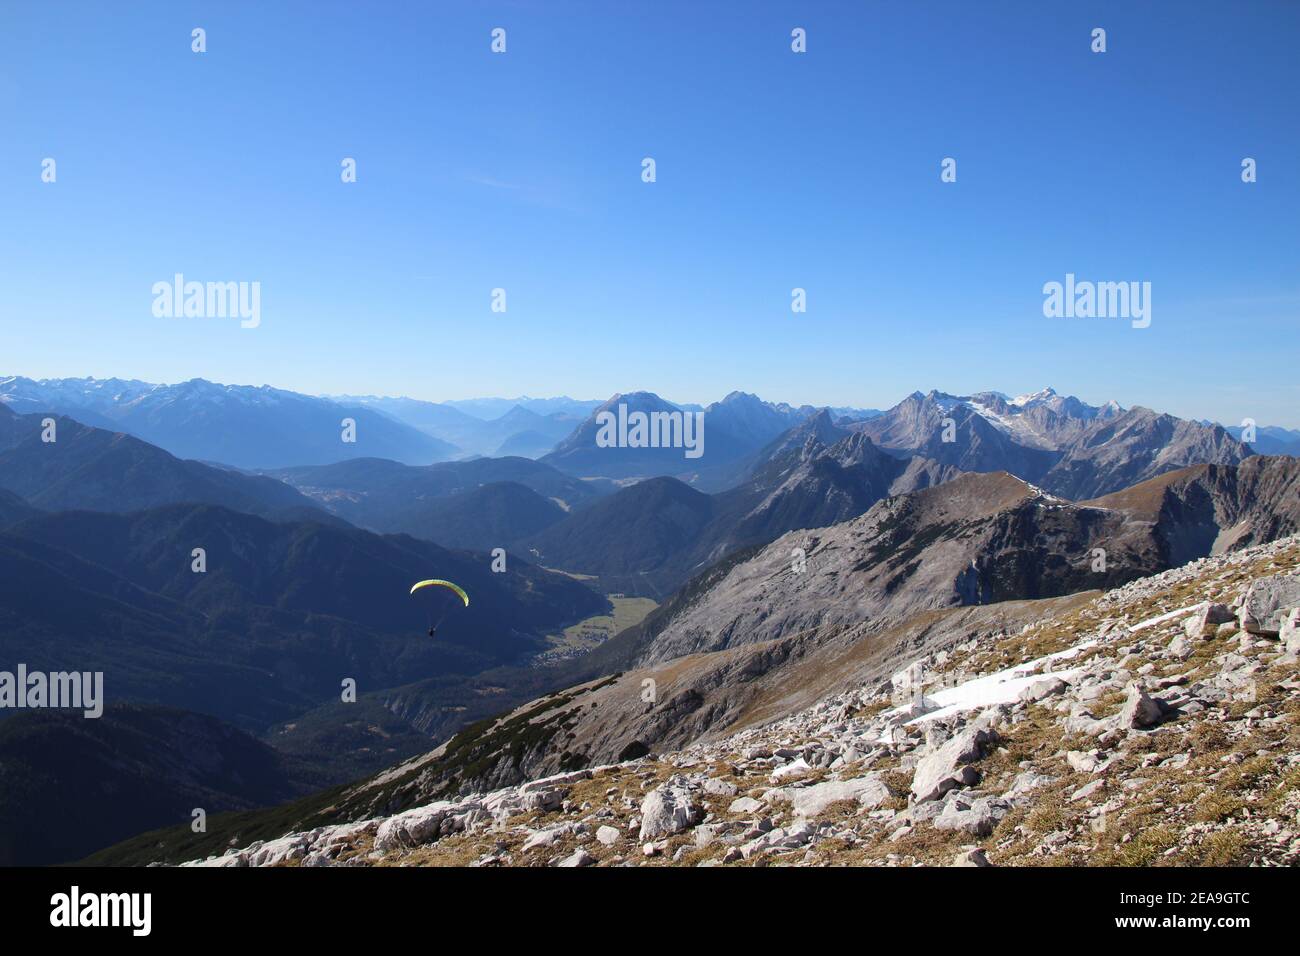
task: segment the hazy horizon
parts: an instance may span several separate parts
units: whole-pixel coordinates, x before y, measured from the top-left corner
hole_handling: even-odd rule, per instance
[[[345,399],[402,399],[450,405],[468,403],[498,401],[503,402],[568,400],[577,403],[603,403],[618,394],[626,395],[636,392],[650,392],[675,405],[706,407],[734,392],[745,392],[773,405],[785,404],[795,408],[805,406],[816,408],[848,408],[860,410],[888,410],[913,394],[927,394],[932,390],[957,397],[987,392],[1001,394],[1009,400],[1030,396],[1047,388],[1059,395],[1076,398],[1093,407],[1100,407],[1113,401],[1127,410],[1141,403],[1128,403],[1117,397],[1095,400],[1047,384],[1041,388],[1021,392],[1013,392],[987,387],[959,393],[936,387],[917,388],[883,404],[845,403],[821,403],[798,400],[793,402],[789,397],[770,397],[741,388],[730,389],[715,398],[705,400],[697,396],[686,398],[665,394],[653,388],[629,388],[604,396],[501,394],[468,395],[442,399],[424,398],[408,395],[348,392],[297,392],[302,394],[333,401]],[[191,380],[171,382],[156,382],[123,376],[58,376],[47,379],[35,379],[31,376],[3,374],[0,378],[0,385],[13,378],[27,378],[38,382],[52,380],[86,380],[101,381],[117,379],[164,387],[175,386]],[[198,377],[212,385],[229,388],[267,388],[296,392],[271,382],[257,383],[220,382]],[[1207,415],[1180,415],[1165,408],[1144,406],[1190,420],[1215,422],[1226,427],[1236,427],[1242,424]],[[1280,427],[1295,430],[1295,426],[1273,421],[1257,421],[1259,427]]]
[[[440,401],[489,395],[608,395],[650,382],[658,394],[699,402],[720,377],[771,401],[884,409],[915,390],[1034,392],[1047,384],[1097,405],[1111,399],[1188,418],[1300,427],[1300,386],[1286,374],[1300,343],[1300,267],[1295,256],[1300,186],[1288,168],[1300,150],[1292,66],[1300,6],[1189,4],[1173,19],[1160,9],[1101,2],[1080,10],[1029,4],[992,8],[952,2],[899,6],[747,4],[743,19],[723,7],[629,3],[616,10],[577,0],[536,9],[515,3],[337,8],[305,25],[301,6],[7,5],[0,13],[0,199],[14,228],[0,237],[7,275],[0,303],[7,367],[33,378],[84,376],[263,383],[308,394],[376,394]],[[1069,276],[1096,283],[1150,283],[1148,328],[1115,318],[1046,318],[1043,287]],[[258,283],[261,307],[256,328],[228,318],[158,317],[152,288],[178,274],[198,283]],[[492,29],[507,30],[507,52],[492,53]],[[1245,157],[1258,163],[1257,182],[1241,181]],[[807,53],[791,50],[793,29],[806,30]],[[493,289],[508,293],[506,312],[491,311]],[[1090,49],[1095,27],[1106,29],[1106,52]],[[206,30],[205,52],[191,50],[193,28]],[[940,180],[946,158],[956,159],[956,182]],[[792,312],[794,289],[806,290],[806,312]],[[57,161],[56,181],[41,181],[45,159]],[[355,159],[356,182],[342,182],[341,165]],[[656,181],[642,181],[644,158],[655,159]]]

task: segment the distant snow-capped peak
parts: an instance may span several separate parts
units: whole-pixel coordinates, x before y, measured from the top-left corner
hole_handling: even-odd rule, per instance
[[[1021,395],[1009,400],[1008,404],[1018,407],[1026,407],[1035,404],[1039,404],[1057,396],[1056,391],[1049,386],[1033,393]]]

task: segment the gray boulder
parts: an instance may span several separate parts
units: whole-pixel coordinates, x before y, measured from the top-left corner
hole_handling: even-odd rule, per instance
[[[763,802],[751,797],[746,796],[738,798],[729,805],[729,812],[742,814],[747,813],[754,813],[762,809],[764,805]]]
[[[717,796],[734,796],[737,792],[737,786],[728,781],[717,778],[710,778],[705,783],[703,788],[706,794]]]
[[[641,809],[641,825],[638,839],[643,842],[678,833],[703,820],[704,813],[688,787],[667,783],[651,791],[644,799]]]
[[[1049,676],[1030,684],[1019,693],[1019,701],[1026,703],[1037,702],[1058,694],[1067,689],[1068,685],[1058,677]]]
[[[443,822],[455,811],[462,808],[450,801],[439,801],[432,804],[407,811],[388,818],[378,828],[374,842],[375,850],[385,851],[416,846],[437,841]]]
[[[864,777],[841,781],[828,781],[810,787],[792,790],[789,794],[795,816],[814,817],[836,802],[853,801],[866,808],[873,809],[894,796],[878,774],[870,774]]]
[[[1279,637],[1283,644],[1287,655],[1293,659],[1300,655],[1300,609],[1291,609],[1283,621],[1279,633]]]
[[[983,837],[991,834],[996,825],[998,818],[993,807],[987,799],[982,798],[973,801],[968,805],[959,800],[952,800],[944,808],[943,812],[933,820],[933,827],[942,830],[959,830],[977,837]]]
[[[566,868],[578,868],[588,866],[597,862],[595,858],[584,849],[579,848],[572,854],[557,864],[555,866]]]
[[[920,760],[916,766],[911,787],[912,799],[917,803],[938,799],[951,789],[972,785],[979,781],[979,773],[968,765],[982,758],[988,747],[998,740],[995,730],[978,727],[968,727]]]
[[[977,848],[958,853],[950,866],[957,867],[988,867],[992,865],[988,860],[984,850]]]
[[[1123,729],[1139,729],[1152,726],[1160,720],[1163,714],[1162,708],[1138,684],[1134,683],[1128,687],[1128,694],[1118,716],[1118,726]]]
[[[1204,639],[1214,637],[1219,626],[1234,620],[1234,614],[1225,604],[1209,603],[1201,607],[1183,622],[1184,632],[1189,639]]]
[[[1300,607],[1300,576],[1290,575],[1277,575],[1255,580],[1244,595],[1238,617],[1242,629],[1250,633],[1271,637],[1279,636],[1286,610]]]

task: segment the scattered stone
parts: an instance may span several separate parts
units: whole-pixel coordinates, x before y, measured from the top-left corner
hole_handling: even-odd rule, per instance
[[[993,807],[987,799],[982,798],[973,801],[968,805],[960,801],[949,801],[940,815],[933,820],[933,827],[942,830],[961,830],[979,838],[991,834],[997,821]]]
[[[923,758],[916,766],[911,789],[914,802],[919,803],[936,799],[954,788],[972,785],[980,780],[978,772],[968,764],[982,758],[988,747],[997,741],[997,732],[982,728],[969,727],[963,730],[936,750]]]
[[[893,794],[877,773],[845,781],[828,781],[809,787],[788,791],[795,816],[815,817],[832,804],[843,801],[855,801],[862,807],[873,809],[892,798]]]
[[[1034,790],[1054,782],[1058,779],[1051,776],[1039,774],[1029,771],[1021,772],[1014,780],[1011,787],[1003,796],[1003,800],[1015,800],[1029,794]]]
[[[727,781],[717,778],[710,778],[704,785],[703,789],[705,793],[716,796],[733,796],[737,793],[738,789],[735,785]]]
[[[1105,783],[1105,779],[1098,779],[1080,788],[1070,795],[1069,800],[1074,802],[1086,799],[1094,795],[1104,787]]]
[[[699,822],[703,817],[703,812],[686,786],[675,785],[670,782],[654,789],[644,799],[641,808],[641,824],[638,839],[643,842],[654,838],[675,834]]]
[[[797,775],[814,769],[803,757],[801,757],[779,768],[770,775],[770,779],[772,783],[778,783],[787,777]]]
[[[744,814],[753,813],[762,809],[764,805],[762,801],[749,797],[740,797],[732,802],[728,808],[730,813]]]
[[[1064,692],[1068,687],[1067,683],[1058,677],[1048,677],[1031,683],[1021,691],[1018,698],[1020,702],[1028,703],[1037,702]]]
[[[1244,596],[1238,617],[1241,628],[1250,633],[1277,638],[1281,629],[1285,610],[1300,607],[1300,575],[1276,575],[1253,581]]]
[[[1129,686],[1127,696],[1118,716],[1118,723],[1121,728],[1133,728],[1138,729],[1154,726],[1162,717],[1161,708],[1138,684],[1134,683]]]
[[[1096,771],[1102,762],[1096,754],[1078,751],[1071,751],[1066,754],[1067,763],[1074,771],[1082,773],[1092,773]]]
[[[1279,637],[1289,658],[1294,659],[1300,656],[1300,608],[1290,609],[1281,624],[1279,632]]]
[[[1219,625],[1233,621],[1235,617],[1231,609],[1225,605],[1216,603],[1207,603],[1198,609],[1183,622],[1184,633],[1188,638],[1193,640],[1214,637]]]

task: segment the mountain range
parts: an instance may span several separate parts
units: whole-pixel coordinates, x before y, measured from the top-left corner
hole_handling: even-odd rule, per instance
[[[1167,474],[1104,498],[1076,505],[1005,473],[967,474],[935,487],[885,499],[857,518],[824,528],[793,532],[766,546],[742,550],[697,576],[641,624],[622,633],[567,672],[575,682],[476,723],[434,749],[353,786],[254,815],[252,831],[263,835],[359,820],[559,774],[568,774],[720,739],[740,728],[764,726],[906,665],[917,647],[953,646],[1021,633],[1045,617],[1065,617],[1109,590],[1195,557],[1223,554],[1300,531],[1300,460],[1254,457],[1240,465],[1199,465]],[[150,835],[153,857],[221,851],[227,828],[198,846],[178,831]],[[136,840],[97,859],[139,861],[150,850]]]
[[[93,734],[128,793],[152,772],[160,775],[158,800],[74,833],[43,857],[27,842],[8,845],[24,861],[51,862],[171,818],[203,772],[212,806],[265,820],[251,806],[314,792],[410,759],[420,768],[400,792],[371,786],[393,805],[454,789],[496,784],[698,738],[819,694],[894,645],[938,627],[1011,627],[1032,618],[1035,602],[1063,601],[1204,555],[1273,540],[1297,529],[1297,460],[1258,456],[1220,427],[1112,404],[1094,407],[1047,390],[1030,396],[914,394],[881,413],[772,404],[738,391],[703,409],[633,391],[593,406],[522,407],[481,422],[492,441],[537,416],[573,416],[552,452],[431,462],[374,455],[312,460],[311,439],[278,446],[308,455],[284,466],[265,448],[244,459],[186,459],[135,434],[142,422],[198,451],[208,429],[238,444],[233,402],[254,419],[313,422],[352,408],[387,421],[400,436],[473,416],[452,405],[410,403],[403,423],[388,400],[285,398],[278,390],[75,381],[61,400],[82,409],[78,419],[11,378],[0,392],[0,659],[46,670],[103,670],[113,711]],[[0,763],[51,780],[82,739],[58,715],[1,712]],[[683,448],[601,447],[598,414],[622,407],[648,413],[704,413],[704,453],[687,459]],[[651,596],[658,609],[596,648],[541,667],[537,657],[566,631],[611,612],[610,594]],[[163,729],[168,708],[196,715],[196,739],[233,741],[222,768],[184,761]],[[425,637],[431,617],[406,594],[412,581],[437,575],[459,582],[474,598]],[[44,820],[37,790],[0,790],[0,820]],[[644,709],[635,690],[648,678],[664,688],[666,705]],[[343,679],[356,680],[356,703],[339,699]],[[237,793],[242,771],[268,785]],[[157,764],[143,758],[149,735],[157,735]],[[492,567],[496,548],[507,552],[505,570]],[[551,730],[531,732],[534,711]]]
[[[570,514],[548,528],[517,543],[545,565],[597,576],[609,589],[663,598],[705,567],[733,551],[757,543],[765,543],[794,528],[819,527],[861,514],[882,498],[943,482],[959,473],[957,469],[917,457],[906,461],[882,453],[867,437],[838,428],[824,409],[783,434],[759,455],[744,483],[709,496],[670,476],[638,482]]]
[[[21,516],[24,509],[51,511],[81,509],[119,512],[179,502],[202,501],[260,515],[311,515],[322,521],[333,520],[306,497],[279,481],[178,458],[159,448],[126,434],[96,428],[63,416],[54,419],[54,430],[48,433],[43,413],[17,414],[0,404],[0,489],[7,493],[8,504],[0,497],[0,522],[8,515]]]
[[[13,376],[0,379],[0,404],[19,414],[63,414],[89,425],[133,435],[180,457],[260,470],[332,463],[371,456],[417,465],[476,456],[542,458],[571,476],[621,479],[675,476],[708,493],[727,489],[742,481],[755,464],[754,457],[776,436],[816,413],[817,407],[770,402],[736,391],[709,405],[674,404],[646,391],[622,393],[605,401],[561,399],[476,399],[438,403],[408,398],[352,395],[317,397],[265,386],[218,385],[201,379],[170,385],[118,379],[33,379]],[[1187,422],[1138,408],[1126,410],[1113,401],[1097,407],[1049,389],[1012,399],[993,391],[959,397],[936,391],[915,393],[887,411],[847,407],[828,409],[834,420],[865,432],[889,452],[918,453],[969,471],[1003,467],[1061,493],[1097,491],[1091,471],[1109,467],[1092,461],[1095,445],[1116,446],[1106,423],[1115,423],[1132,446],[1155,441],[1174,446],[1166,457],[1145,462],[1148,469],[1182,465],[1196,442],[1223,459],[1241,453],[1208,422]],[[703,411],[708,425],[702,456],[687,459],[680,448],[599,448],[596,415],[621,406],[648,413]],[[1300,447],[1300,432],[1263,425],[1256,430],[1256,452],[1289,453]],[[943,420],[953,417],[956,435],[944,442]],[[344,441],[344,419],[355,422],[354,441]]]
[[[1113,402],[1097,408],[1048,390],[1010,400],[992,391],[959,397],[939,392],[914,393],[883,415],[851,425],[897,455],[921,455],[970,471],[1006,470],[1059,495],[1077,500],[1101,495],[1178,468],[1197,463],[1236,464],[1254,452],[1218,425],[1205,425],[1138,407],[1125,410]]]
[[[966,475],[945,485],[883,501],[859,518],[813,531],[793,532],[765,547],[738,553],[692,581],[653,615],[600,649],[590,680],[521,706],[513,713],[564,726],[565,735],[522,755],[501,744],[510,714],[458,741],[457,755],[472,744],[473,770],[444,747],[420,759],[425,796],[481,789],[712,737],[758,719],[776,719],[852,682],[860,668],[886,651],[897,654],[928,633],[1011,633],[1054,608],[1068,607],[1078,594],[1092,594],[1197,558],[1277,539],[1300,531],[1300,460],[1256,457],[1239,466],[1193,466],[1099,500],[1077,505],[1055,498],[1005,473]],[[647,709],[636,690],[654,680],[658,703]],[[803,554],[804,570],[796,570],[795,548]],[[1096,564],[1098,548],[1106,550],[1104,566]]]

